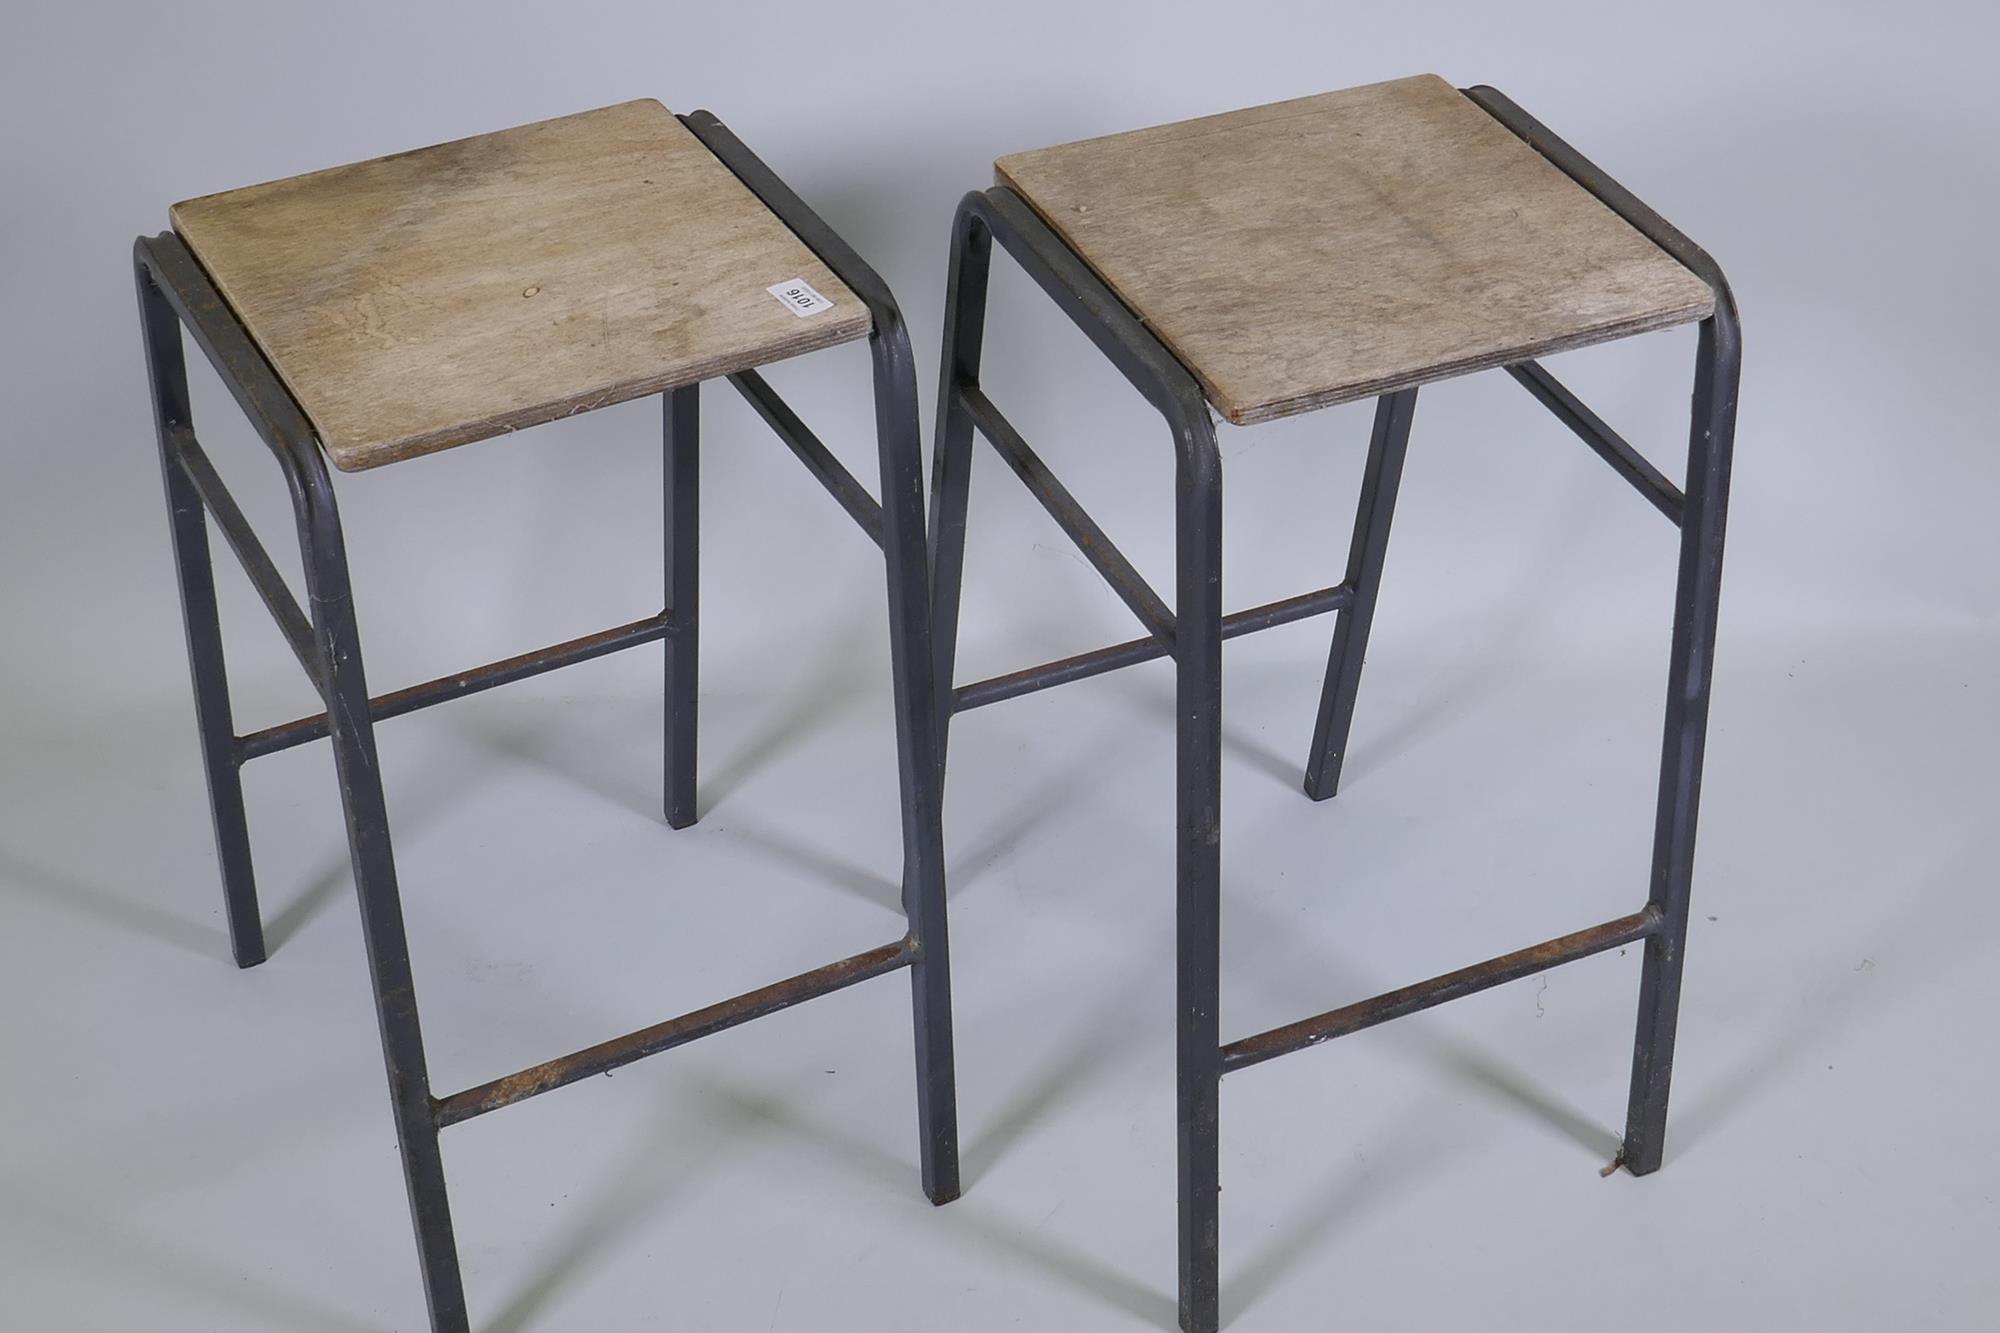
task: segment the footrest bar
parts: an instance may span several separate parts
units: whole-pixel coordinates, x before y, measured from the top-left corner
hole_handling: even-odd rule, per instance
[[[525,1099],[615,1069],[652,1055],[903,967],[913,960],[914,942],[907,938],[820,968],[441,1099],[433,1099],[433,1112],[440,1128],[450,1126]]]
[[[1659,930],[1660,916],[1651,909],[1480,963],[1225,1045],[1220,1051],[1222,1072],[1232,1072],[1476,992],[1545,971],[1550,968],[1646,938]]]
[[[1164,601],[1053,474],[1016,429],[977,386],[959,385],[954,388],[972,421],[1090,563],[1145,627],[1170,649],[1175,637],[1174,614]]]
[[[666,637],[672,632],[670,617],[665,612],[624,625],[378,696],[370,701],[370,716],[377,721],[405,714],[439,702],[474,694],[508,683]],[[322,713],[262,729],[236,738],[239,762],[325,737],[328,733],[327,715]]]
[[[1132,640],[1095,651],[979,681],[953,690],[952,711],[961,712],[1165,656],[1171,651],[1155,637]],[[1226,615],[1222,621],[1222,637],[1231,638],[1343,608],[1352,601],[1353,588],[1341,584]]]
[[[761,376],[752,370],[729,375],[729,381],[857,524],[880,548],[884,543],[882,511],[878,502],[829,450]]]
[[[1685,506],[1684,495],[1673,483],[1536,361],[1528,361],[1505,367],[1511,375],[1671,521],[1680,526]]]

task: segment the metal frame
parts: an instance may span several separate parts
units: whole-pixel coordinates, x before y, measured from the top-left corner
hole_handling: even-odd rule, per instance
[[[636,645],[664,640],[666,655],[666,820],[678,828],[694,822],[698,596],[698,385],[663,394],[667,609],[626,625],[373,698],[366,685],[343,537],[330,476],[308,421],[185,245],[169,232],[136,241],[134,253],[140,312],[188,644],[198,723],[235,962],[249,968],[266,958],[239,771],[247,760],[326,736],[332,738],[388,1077],[432,1328],[437,1333],[469,1333],[439,1142],[441,1128],[905,966],[911,971],[923,1190],[937,1204],[960,1192],[940,810],[941,776],[917,395],[910,341],[895,301],[879,277],[714,116],[698,111],[681,119],[868,307],[882,501],[878,504],[753,371],[729,377],[885,553],[908,929],[901,940],[448,1097],[431,1095],[375,742],[376,721]],[[303,610],[195,438],[187,388],[182,327],[205,353],[283,470],[293,501],[311,614]],[[231,711],[206,521],[213,518],[325,703],[324,713],[238,735]]]
[[[955,218],[945,321],[931,515],[937,674],[946,711],[959,712],[1158,657],[1173,656],[1177,670],[1177,1083],[1180,1323],[1187,1333],[1212,1333],[1218,1327],[1218,1112],[1221,1075],[1486,988],[1623,945],[1645,943],[1630,1106],[1621,1162],[1638,1175],[1661,1163],[1712,662],[1740,352],[1736,308],[1721,270],[1699,248],[1501,94],[1480,86],[1464,94],[1713,287],[1715,312],[1700,325],[1685,495],[1534,361],[1506,368],[1682,532],[1651,886],[1646,906],[1631,915],[1225,1045],[1219,1032],[1220,652],[1224,638],[1326,611],[1339,611],[1304,787],[1321,800],[1337,789],[1415,401],[1414,385],[1380,397],[1345,580],[1332,588],[1226,616],[1220,606],[1221,475],[1214,431],[1203,393],[1193,377],[1017,194],[1002,186],[966,195]],[[1177,603],[1169,609],[1073,500],[979,387],[992,247],[995,239],[1166,419],[1177,451]],[[984,434],[1147,629],[1149,637],[962,686],[952,686],[973,433]]]

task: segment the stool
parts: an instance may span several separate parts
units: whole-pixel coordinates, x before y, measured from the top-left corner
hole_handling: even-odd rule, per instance
[[[1739,362],[1738,321],[1724,276],[1707,254],[1498,92],[1422,76],[1000,158],[995,188],[967,195],[956,215],[948,290],[931,516],[941,710],[957,713],[1154,658],[1173,657],[1177,672],[1177,1086],[1180,1324],[1191,1333],[1218,1327],[1218,1107],[1221,1075],[1572,960],[1643,941],[1644,963],[1623,1164],[1640,1175],[1661,1165],[1708,702]],[[1338,613],[1304,788],[1317,801],[1337,788],[1419,384],[1488,367],[1503,367],[1682,531],[1650,896],[1635,914],[1225,1045],[1219,1025],[1221,646],[1223,639],[1326,612]],[[996,240],[1166,419],[1177,451],[1176,600],[1171,610],[1087,515],[979,386],[991,247]],[[1232,424],[1256,423],[1367,396],[1378,399],[1346,577],[1333,587],[1226,615],[1220,606],[1221,473],[1209,403]],[[952,688],[973,429],[987,438],[1140,621],[1146,635],[1098,651]],[[1698,320],[1699,333],[1686,490],[1674,485],[1532,359],[1540,355]]]
[[[655,101],[641,101],[177,204],[171,232],[136,242],[137,285],[208,786],[235,960],[246,968],[265,959],[239,770],[247,760],[322,737],[331,738],[431,1325],[439,1333],[469,1329],[438,1140],[442,1128],[904,966],[912,972],[922,1186],[937,1204],[959,1193],[939,786],[941,782],[915,379],[908,338],[894,299],[875,273],[711,114],[676,117]],[[431,1095],[374,737],[376,721],[639,644],[662,641],[666,659],[665,814],[675,828],[696,820],[698,384],[726,376],[884,553],[887,576],[908,933],[887,945],[447,1097]],[[340,520],[327,467],[369,469],[656,392],[664,401],[665,611],[616,628],[372,698],[365,679]],[[301,608],[194,435],[179,325],[190,331],[282,468],[294,506],[311,613]],[[239,735],[232,720],[204,513],[229,543],[325,704],[325,713]],[[865,337],[870,345],[882,497],[879,505],[752,368],[777,359]]]

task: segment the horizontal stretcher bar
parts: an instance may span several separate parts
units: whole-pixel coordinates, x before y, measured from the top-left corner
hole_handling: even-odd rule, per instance
[[[1677,526],[1682,523],[1686,500],[1681,491],[1661,472],[1537,362],[1530,360],[1505,367],[1508,373],[1612,467],[1621,476]]]
[[[433,1112],[440,1129],[537,1095],[609,1071],[644,1058],[895,970],[914,961],[914,943],[907,938],[568,1055],[433,1102]]]
[[[370,716],[377,721],[408,713],[437,703],[461,697],[666,637],[673,632],[670,613],[664,612],[627,624],[405,688],[370,700]],[[328,715],[321,713],[263,729],[235,738],[239,762],[325,737],[328,733]]]
[[[952,691],[953,712],[965,711],[1169,655],[1171,648],[1156,638],[1141,638],[969,684]],[[1221,622],[1222,637],[1227,639],[1341,609],[1352,603],[1353,587],[1341,584],[1225,615]]]
[[[1659,930],[1661,917],[1651,908],[1639,913],[1536,945],[1225,1045],[1221,1049],[1222,1072],[1227,1073],[1318,1044],[1488,988],[1533,975],[1562,964],[1645,939]]]

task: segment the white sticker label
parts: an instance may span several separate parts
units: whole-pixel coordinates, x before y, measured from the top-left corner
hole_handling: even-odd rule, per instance
[[[802,278],[795,278],[767,287],[767,291],[801,319],[831,308],[834,304]]]

